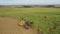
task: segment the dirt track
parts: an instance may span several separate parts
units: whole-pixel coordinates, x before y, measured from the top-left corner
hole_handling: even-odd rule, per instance
[[[37,31],[32,29],[33,28],[30,28],[27,30],[23,28],[18,26],[17,24],[17,20],[12,18],[6,17],[0,17],[0,34],[37,34]]]

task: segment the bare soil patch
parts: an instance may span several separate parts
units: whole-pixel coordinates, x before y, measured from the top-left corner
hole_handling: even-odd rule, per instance
[[[34,28],[34,31],[33,29],[29,27],[29,29],[24,29],[23,27],[19,27],[17,24],[17,20],[9,17],[0,17],[0,34],[37,34],[37,32]]]

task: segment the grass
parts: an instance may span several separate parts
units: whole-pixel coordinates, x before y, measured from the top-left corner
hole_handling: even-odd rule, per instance
[[[49,34],[47,33],[52,34],[60,34],[60,8],[0,8],[0,16],[7,16],[19,18],[19,19],[23,17],[27,20],[30,20],[34,22],[34,24],[33,24],[36,29],[40,28],[38,29],[44,34]],[[56,28],[57,29],[51,29],[51,31],[49,31],[49,27],[53,25],[53,22],[58,24]],[[38,28],[38,26],[39,26],[39,27]]]

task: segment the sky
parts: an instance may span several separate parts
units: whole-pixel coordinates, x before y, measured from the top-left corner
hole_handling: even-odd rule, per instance
[[[43,5],[54,4],[60,4],[60,0],[0,0],[0,5]]]

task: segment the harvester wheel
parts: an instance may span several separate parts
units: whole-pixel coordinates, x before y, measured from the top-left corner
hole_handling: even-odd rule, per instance
[[[28,29],[29,28],[27,24],[25,24],[24,27],[26,29]]]

